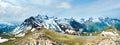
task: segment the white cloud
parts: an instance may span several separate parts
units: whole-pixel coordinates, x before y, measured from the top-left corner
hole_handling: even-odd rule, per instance
[[[49,14],[55,14],[53,15],[57,14],[54,12],[59,11],[56,9],[59,9],[55,7],[60,4],[62,1],[50,0],[28,0],[30,1],[24,0],[1,0],[0,3],[0,20],[2,20],[14,22],[15,21],[20,22],[24,21],[27,17],[33,16],[39,14],[46,14],[47,11]],[[65,3],[61,4],[68,7],[66,8],[68,8],[72,7],[68,5],[70,4],[65,4],[67,3],[63,4]],[[51,10],[54,10],[52,13]]]
[[[71,5],[70,4],[66,2],[62,2],[59,6],[56,7],[58,8],[69,9],[71,8]]]
[[[31,0],[30,2],[34,3],[32,4],[41,5],[48,6],[52,4],[55,0]]]
[[[37,15],[38,13],[42,14],[42,13],[46,15],[47,12],[47,15],[53,16],[64,17],[79,17],[77,18],[81,17],[85,17],[90,15],[91,17],[94,16],[103,16],[106,14],[107,15],[108,15],[107,13],[111,12],[109,10],[116,9],[116,8],[120,8],[120,3],[119,3],[120,1],[118,0],[108,0],[110,1],[106,0],[99,0],[89,3],[85,2],[84,4],[78,3],[80,2],[75,2],[76,0],[66,0],[68,1],[64,0],[2,0],[2,1],[0,0],[0,21],[1,19],[4,20],[12,21],[12,20],[15,21],[19,21],[23,20],[22,21],[26,18],[30,16]],[[103,12],[105,11],[108,11],[110,12],[105,13],[107,12]],[[115,13],[111,11],[113,14],[115,14]],[[70,1],[74,1],[72,2]],[[103,13],[104,15],[102,15]],[[10,18],[11,20],[9,20]],[[67,9],[69,10],[66,10]],[[68,16],[69,15],[71,16]]]
[[[26,7],[16,6],[6,2],[2,1],[0,1],[0,20],[2,20],[10,22],[20,22],[24,21],[27,17],[37,15],[40,11],[41,10],[37,10],[35,9],[30,7]]]

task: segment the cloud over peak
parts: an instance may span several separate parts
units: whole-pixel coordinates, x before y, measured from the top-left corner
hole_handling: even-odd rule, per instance
[[[58,8],[69,9],[72,7],[68,2],[62,2],[61,4],[56,7]]]

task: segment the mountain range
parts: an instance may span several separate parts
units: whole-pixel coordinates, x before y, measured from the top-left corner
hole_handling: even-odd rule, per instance
[[[96,18],[92,17],[88,18],[82,18],[78,19],[70,18],[63,18],[53,17],[55,16],[51,17],[50,17],[46,15],[39,15],[35,16],[32,16],[26,19],[19,25],[13,24],[15,23],[10,23],[3,21],[0,22],[0,45],[9,45],[7,44],[12,45],[88,45],[86,44],[103,45],[101,44],[111,45],[111,44],[113,45],[120,44],[120,36],[119,38],[120,32],[119,33],[120,27],[120,20],[118,19],[106,17],[102,17]]]
[[[4,21],[0,21],[0,34],[4,33],[8,33],[15,29],[17,26],[16,24],[9,23]]]
[[[86,33],[99,32],[108,27],[113,26],[116,28],[114,29],[120,29],[120,20],[118,19],[106,17],[92,18],[94,17],[86,18],[77,19],[71,18],[63,18],[53,17],[55,16],[51,17],[50,17],[46,15],[39,15],[35,16],[32,16],[24,20],[25,21],[11,32],[13,34],[17,34],[26,33],[26,31],[33,29],[31,28],[41,29],[39,28],[44,28],[58,32],[63,33],[65,33],[69,31],[69,32],[72,31],[78,32],[81,33]]]

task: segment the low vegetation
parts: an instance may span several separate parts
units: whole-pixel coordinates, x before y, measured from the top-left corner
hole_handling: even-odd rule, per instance
[[[44,29],[40,29],[42,30],[38,30],[40,31],[36,33],[41,33],[45,35],[45,37],[49,39],[57,42],[62,43],[62,45],[66,45],[64,44],[69,45],[78,45],[76,44],[81,45],[86,41],[86,39],[82,39],[76,36],[69,35],[65,34],[58,33],[51,30]],[[28,38],[33,37],[33,35],[29,30],[28,33],[23,37],[14,37],[17,39],[13,40],[10,40],[6,42],[2,43],[0,43],[0,45],[9,45],[7,44],[12,45],[16,42],[19,41],[23,40],[22,41],[27,39]]]
[[[92,35],[90,36],[97,36],[93,38],[82,38],[78,36],[76,36],[65,34],[60,34],[62,33],[55,32],[51,30],[44,29],[40,29],[36,31],[39,31],[35,33],[42,34],[40,33],[44,34],[45,37],[50,40],[55,41],[62,44],[63,45],[83,45],[90,42],[94,43],[99,42],[100,39],[101,41],[102,37],[98,35],[102,32],[97,32],[89,34],[81,34],[85,36],[87,35],[88,36]],[[1,36],[3,36],[5,38],[9,37],[12,38],[17,38],[14,40],[10,40],[6,42],[2,43],[0,43],[0,45],[12,45],[16,43],[14,42],[23,41],[24,41],[31,37],[35,37],[32,35],[34,34],[30,32],[32,31],[28,31],[28,33],[25,33],[27,34],[23,37],[18,37],[10,36],[6,36],[0,35]],[[114,27],[110,27],[104,30],[105,31],[113,31],[108,29],[114,29]],[[118,33],[120,34],[119,30]]]

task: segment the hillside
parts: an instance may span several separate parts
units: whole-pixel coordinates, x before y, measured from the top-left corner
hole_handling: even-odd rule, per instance
[[[71,35],[59,33],[52,30],[49,30],[44,28],[40,29],[36,29],[36,30],[32,32],[29,30],[27,32],[25,36],[23,37],[16,37],[12,36],[12,38],[16,38],[17,39],[6,41],[8,42],[0,43],[0,45],[9,45],[7,44],[12,45],[100,45],[104,44],[109,45],[114,45],[119,44],[120,38],[119,39],[119,35],[115,35],[120,33],[118,32],[113,28],[115,27],[110,27],[108,28],[107,28],[103,31],[100,33],[101,32],[95,33],[93,33],[97,36],[81,36]],[[106,42],[107,41],[109,42]]]
[[[81,39],[78,37],[70,35],[65,34],[61,34],[50,30],[44,29],[40,29],[42,30],[38,30],[38,32],[34,34],[33,35],[30,31],[23,37],[19,37],[18,39],[18,37],[14,40],[9,41],[4,43],[1,43],[0,45],[5,45],[9,44],[10,45],[21,45],[32,44],[36,44],[37,43],[37,39],[39,44],[44,44],[42,45],[46,44],[47,45],[51,44],[54,45],[51,43],[56,43],[56,45],[62,45],[60,44],[65,45],[65,44],[68,45],[75,45],[80,44],[78,45],[82,44],[84,44],[82,43],[86,40],[85,39]],[[47,41],[46,42],[46,40],[47,40]]]

